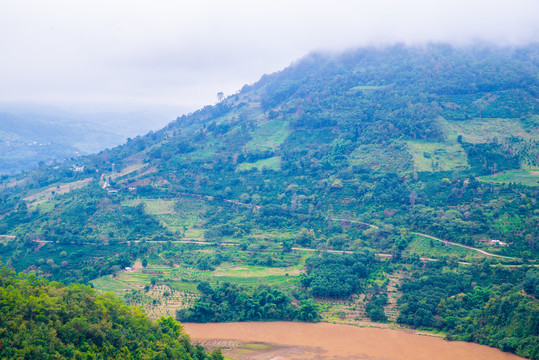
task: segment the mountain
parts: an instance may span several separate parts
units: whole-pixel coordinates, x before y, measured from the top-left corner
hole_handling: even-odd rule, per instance
[[[256,236],[287,233],[293,239],[306,231],[310,236],[294,241],[303,246],[348,249],[363,247],[389,251],[394,245],[402,227],[471,246],[492,238],[512,245],[498,250],[503,254],[527,258],[537,258],[535,240],[539,238],[537,204],[539,153],[538,76],[538,47],[458,49],[443,45],[432,45],[422,48],[395,47],[361,49],[337,55],[312,54],[279,73],[267,75],[216,105],[182,116],[159,131],[130,139],[125,145],[33,172],[30,176],[4,179],[0,232],[66,243],[112,243],[157,238],[235,239],[248,242]],[[346,218],[379,224],[379,232],[342,227],[331,218]],[[183,205],[196,207],[190,215]]]
[[[316,235],[300,245],[340,249],[358,247],[354,239],[361,236],[361,246],[387,250],[393,246],[396,229],[404,227],[470,245],[489,238],[513,244],[500,250],[504,254],[535,259],[535,239],[539,238],[537,204],[539,153],[538,76],[538,47],[456,49],[443,45],[432,45],[425,48],[392,47],[383,49],[367,48],[336,55],[312,54],[279,73],[268,75],[217,104],[180,117],[161,130],[131,139],[123,146],[36,171],[29,176],[4,180],[0,233],[30,236],[54,241],[82,243],[121,242],[134,239],[197,237],[207,239],[248,239],[257,234],[278,233],[284,229],[293,236],[305,229]],[[388,226],[382,233],[353,234],[330,219],[347,217]],[[182,199],[196,200],[198,207],[191,219],[184,213]],[[155,199],[166,199],[167,209],[153,210]]]
[[[121,146],[39,168],[27,174],[1,178],[0,188],[0,260],[18,271],[32,271],[55,280],[90,283],[103,290],[115,290],[127,303],[141,305],[154,314],[160,303],[165,312],[173,302],[180,316],[208,321],[236,318],[231,306],[246,306],[244,319],[277,319],[273,300],[302,305],[305,318],[330,320],[340,318],[355,321],[360,316],[443,331],[453,338],[487,344],[537,359],[537,267],[528,266],[538,261],[539,215],[537,200],[539,193],[539,46],[504,48],[481,46],[462,48],[436,44],[420,47],[362,48],[338,54],[313,53],[279,72],[265,76],[218,103],[181,116],[161,130],[134,137]],[[327,299],[347,299],[354,304],[345,311],[332,308]],[[243,288],[261,283],[281,289]],[[324,305],[325,315],[309,297]],[[137,265],[132,276],[125,268]],[[241,293],[242,301],[230,298]]]

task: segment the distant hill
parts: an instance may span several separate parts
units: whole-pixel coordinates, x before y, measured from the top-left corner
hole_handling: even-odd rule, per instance
[[[0,174],[15,174],[24,170],[30,170],[38,166],[93,153],[122,144],[130,137],[158,128],[166,123],[164,115],[135,112],[124,114],[110,112],[81,115],[51,108],[26,105],[0,104]]]

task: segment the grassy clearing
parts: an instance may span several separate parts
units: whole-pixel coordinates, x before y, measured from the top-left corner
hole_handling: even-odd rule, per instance
[[[439,258],[445,256],[455,256],[462,260],[470,260],[473,258],[484,257],[486,256],[476,251],[457,246],[448,245],[443,243],[442,242],[415,235],[407,247],[406,252],[410,254],[416,254],[421,257],[434,258]]]
[[[91,285],[99,291],[107,292],[122,293],[129,291],[133,289],[133,287],[120,280],[117,278],[109,276],[105,276],[91,281]]]
[[[37,203],[43,201],[48,201],[55,194],[64,194],[69,192],[73,190],[82,188],[86,186],[91,182],[92,178],[89,178],[81,180],[51,187],[26,197],[22,199],[31,203]]]
[[[494,175],[484,176],[477,178],[482,181],[498,183],[517,183],[529,186],[539,186],[539,168],[534,169],[528,169],[512,171],[508,171],[500,173]]]
[[[145,213],[156,216],[162,226],[175,233],[181,234],[188,238],[201,238],[203,234],[203,230],[196,228],[200,218],[200,214],[206,211],[207,205],[203,200],[187,197],[183,197],[172,200],[145,198],[141,198],[125,201],[121,205],[128,206],[136,206],[142,203],[145,205]]]
[[[125,201],[123,205],[128,206],[135,206],[141,203],[145,204],[145,211],[149,214],[154,215],[171,214],[175,212],[174,209],[175,201],[171,200],[156,199],[142,198],[137,199]]]
[[[259,170],[263,170],[265,168],[269,170],[273,170],[278,171],[281,169],[281,159],[278,155],[270,158],[259,160],[253,163],[243,163],[238,165],[236,169],[238,171],[247,171],[255,168]]]
[[[221,277],[223,276],[239,278],[249,278],[253,277],[258,278],[262,277],[283,276],[299,276],[302,272],[303,265],[299,264],[295,266],[276,268],[257,266],[244,265],[238,266],[234,264],[223,264],[214,271],[212,275],[215,277]]]
[[[272,120],[274,121],[269,121],[260,125],[253,137],[246,145],[246,149],[252,151],[257,151],[274,150],[283,143],[290,133],[289,124],[287,121],[280,121]]]
[[[299,285],[299,277],[290,277],[275,275],[277,276],[251,277],[243,277],[225,276],[215,277],[211,283],[214,284],[222,282],[226,282],[236,284],[238,285],[251,286],[265,285],[276,286],[282,289],[289,289],[292,287]]]
[[[448,143],[437,143],[418,141],[407,141],[409,152],[413,158],[414,166],[417,171],[427,171],[431,172],[440,171],[450,171],[468,168],[468,162],[466,153],[459,143],[452,144]]]
[[[188,156],[193,160],[206,160],[211,158],[217,154],[217,150],[223,147],[222,142],[218,139],[213,138],[209,137],[207,141],[202,144],[202,146],[195,151],[190,153]],[[186,155],[180,155],[177,157],[181,158]]]
[[[204,237],[204,231],[203,229],[195,228],[189,228],[183,232],[184,237],[188,239],[203,239]]]
[[[501,139],[510,136],[539,140],[539,132],[533,131],[527,132],[519,119],[487,118],[480,119],[476,119],[461,121],[455,121],[439,119],[441,125],[449,140],[455,141],[459,135],[462,136],[463,141],[471,143],[484,143],[491,142],[495,137]]]
[[[299,284],[299,276],[303,268],[303,258],[300,264],[291,267],[275,268],[259,266],[252,266],[244,265],[238,266],[235,264],[223,264],[216,269],[212,274],[212,282],[228,282],[241,285],[255,286],[263,284],[272,285],[276,285],[282,288],[287,288]]]

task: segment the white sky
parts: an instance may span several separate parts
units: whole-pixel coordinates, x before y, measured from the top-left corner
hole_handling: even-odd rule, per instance
[[[254,83],[262,74],[278,71],[313,50],[337,50],[371,44],[418,43],[429,41],[444,41],[461,44],[477,41],[488,41],[495,44],[523,44],[539,41],[539,0],[453,0],[449,1],[425,0],[316,1],[292,0],[203,1],[71,0],[0,0],[0,103],[13,102],[39,103],[57,106],[72,106],[128,110],[149,106],[173,106],[180,112],[193,110],[216,101],[216,93],[221,90],[227,95],[234,93],[247,83]]]

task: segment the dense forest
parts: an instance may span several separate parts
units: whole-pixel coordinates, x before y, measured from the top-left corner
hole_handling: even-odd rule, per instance
[[[266,286],[260,286],[250,291],[241,287],[226,283],[214,289],[206,282],[202,282],[196,287],[200,292],[200,296],[191,309],[177,311],[177,317],[178,321],[195,322],[221,322],[244,321],[281,321],[285,320],[314,321],[319,319],[316,305],[312,299],[307,299],[300,301],[298,306],[292,304],[291,299],[284,293],[277,289],[272,289]]]
[[[361,281],[367,277],[370,272],[374,271],[379,263],[375,262],[373,256],[355,254],[351,255],[344,255],[326,254],[322,257],[312,257],[307,260],[307,274],[309,275],[302,278],[302,285],[309,289],[310,293],[316,297],[346,298],[353,294],[361,291]]]
[[[399,300],[400,312],[398,322],[415,326],[440,329],[447,333],[449,339],[471,341],[497,347],[505,351],[514,352],[523,357],[535,359],[539,358],[539,307],[537,281],[539,274],[537,269],[525,267],[511,270],[502,266],[492,266],[487,262],[480,266],[471,266],[456,268],[451,271],[443,270],[434,262],[428,270],[415,273],[402,287],[403,295]]]
[[[117,299],[108,295],[99,295],[89,286],[74,284],[68,286],[38,278],[35,273],[17,275],[3,265],[0,269],[1,286],[0,291],[0,357],[8,359],[55,359],[59,358],[82,359],[197,359],[219,360],[223,358],[218,350],[210,355],[205,353],[202,347],[192,345],[180,324],[171,318],[163,318],[155,322],[150,321],[139,309],[126,307]]]
[[[528,266],[539,261],[539,108],[539,47],[503,48],[480,46],[457,48],[440,43],[419,47],[362,48],[339,54],[311,54],[278,73],[266,75],[216,104],[181,116],[161,130],[129,139],[126,144],[91,155],[41,167],[30,173],[0,178],[0,258],[8,267],[58,281],[89,283],[105,278],[110,282],[126,274],[123,269],[143,260],[143,270],[155,278],[151,286],[165,286],[197,297],[177,312],[178,318],[196,321],[232,321],[281,319],[316,320],[324,314],[313,301],[351,301],[361,295],[363,315],[374,321],[396,321],[407,326],[437,329],[452,338],[487,344],[537,359],[537,276]],[[265,287],[256,280],[218,281],[233,263],[255,272],[263,268],[277,273]],[[159,300],[140,293],[147,284],[129,292],[156,305]],[[394,295],[398,297],[398,316],[389,314]]]

